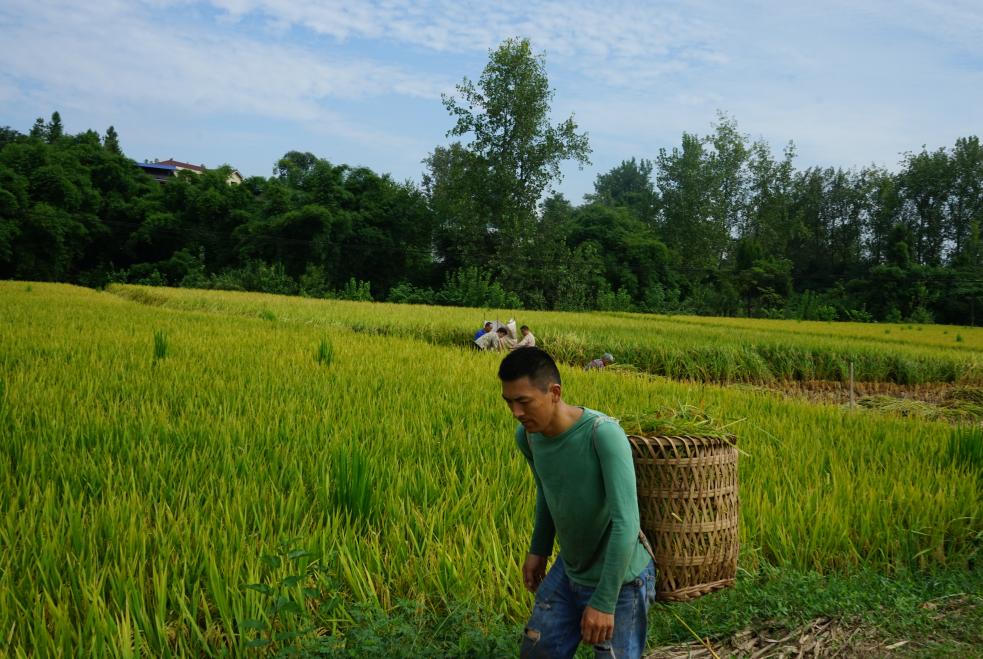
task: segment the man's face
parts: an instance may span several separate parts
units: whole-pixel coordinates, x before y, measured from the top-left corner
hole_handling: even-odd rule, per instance
[[[552,383],[545,392],[527,377],[523,377],[517,380],[502,382],[502,395],[514,417],[524,426],[527,432],[532,433],[542,432],[548,427],[554,415],[557,405],[560,400],[561,385]]]
[[[527,336],[529,334],[530,330],[527,328],[523,328],[520,330],[523,336]]]
[[[490,323],[486,323],[483,328],[486,334],[492,331],[493,325]]]

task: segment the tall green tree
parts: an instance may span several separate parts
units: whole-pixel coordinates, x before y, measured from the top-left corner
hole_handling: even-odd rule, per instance
[[[950,295],[944,296],[949,304],[947,320],[968,322],[972,326],[976,326],[983,301],[983,238],[981,238],[981,223],[974,220],[971,224],[969,234],[965,239],[955,260],[952,275]]]
[[[762,246],[766,253],[784,256],[796,230],[791,211],[791,199],[794,173],[793,160],[795,156],[795,147],[791,142],[786,146],[781,160],[776,160],[773,156],[769,145],[763,141],[757,141],[750,145],[748,163],[748,196],[744,221],[739,230],[740,237],[752,239]]]
[[[590,242],[594,245],[604,265],[604,276],[613,291],[623,290],[636,302],[642,302],[648,289],[662,284],[668,279],[669,255],[667,248],[657,237],[653,229],[633,214],[629,208],[623,206],[613,207],[595,203],[586,205],[578,209],[574,216],[575,223],[571,236],[572,242],[577,245]]]
[[[111,124],[106,131],[103,143],[104,148],[114,154],[122,155],[122,151],[119,140],[119,137],[115,128]]]
[[[30,137],[38,139],[46,140],[48,135],[48,128],[43,118],[38,116],[29,133]]]
[[[526,256],[534,233],[537,206],[550,185],[561,178],[560,164],[570,158],[582,165],[589,163],[590,150],[586,133],[580,132],[572,116],[554,125],[550,123],[551,102],[554,94],[550,88],[543,55],[534,55],[528,39],[508,39],[488,55],[490,60],[476,83],[466,78],[457,86],[458,96],[444,96],[444,105],[456,121],[447,136],[471,137],[465,147],[479,162],[483,177],[474,183],[481,188],[472,194],[486,203],[494,247],[493,265],[512,275],[511,284],[520,285],[525,275],[512,267]]]
[[[780,308],[784,305],[792,287],[791,272],[791,263],[787,260],[779,257],[767,255],[759,242],[750,237],[739,240],[736,245],[734,279],[734,283],[744,300],[746,316],[752,317],[758,308],[763,310]]]
[[[440,268],[445,275],[470,266],[487,268],[494,253],[491,188],[486,184],[489,179],[487,161],[464,147],[457,141],[446,147],[437,147],[424,161],[426,168],[422,180],[422,187],[434,216],[434,247],[441,260]]]
[[[899,210],[902,202],[896,176],[881,167],[867,167],[859,172],[860,200],[865,218],[863,234],[863,252],[868,265],[884,264],[888,259],[890,254],[892,229],[898,221]]]
[[[16,141],[22,135],[17,131],[8,126],[0,126],[0,150],[7,144]]]
[[[589,203],[599,204],[611,207],[623,207],[628,209],[640,220],[649,226],[654,227],[659,207],[659,198],[654,186],[653,177],[654,164],[651,160],[643,159],[637,161],[633,156],[630,160],[625,160],[608,172],[597,176],[594,185],[594,193],[586,195],[585,200]]]
[[[958,138],[950,156],[951,186],[948,207],[948,239],[951,243],[953,260],[957,259],[967,247],[970,241],[974,227],[983,224],[983,148],[978,137]]]
[[[51,119],[46,128],[47,135],[46,136],[49,143],[54,143],[64,135],[64,129],[59,112],[56,111],[51,114]]]
[[[948,153],[945,148],[930,152],[923,148],[922,152],[906,154],[903,169],[899,176],[899,182],[905,202],[902,208],[902,219],[911,231],[911,252],[916,262],[923,265],[935,266],[942,263],[945,249],[948,207],[953,183],[953,174]]]
[[[370,281],[374,295],[380,297],[393,286],[402,281],[417,284],[429,284],[429,269],[432,264],[431,240],[432,228],[432,215],[420,190],[410,182],[397,183],[387,175],[380,176],[368,168],[361,167],[348,170],[344,183],[350,202],[346,209],[351,218],[351,236],[346,240],[340,267],[347,276],[363,281]]]
[[[862,259],[865,210],[865,200],[853,171],[833,168],[809,168],[795,176],[791,207],[793,220],[798,228],[789,245],[788,254],[793,263],[794,278],[799,289],[822,290],[851,277],[863,266]]]
[[[695,276],[718,267],[728,242],[727,228],[716,225],[710,216],[710,187],[706,153],[703,141],[696,135],[683,133],[681,147],[675,147],[670,151],[661,149],[657,158],[657,184],[662,205],[659,227],[660,235],[667,246],[677,254],[684,267]]]
[[[727,238],[723,238],[724,245],[730,247],[728,238],[734,236],[745,221],[747,209],[748,187],[748,178],[747,166],[749,153],[747,136],[739,132],[736,121],[721,112],[715,125],[713,134],[706,137],[704,142],[708,145],[707,158],[707,165],[709,201],[709,214],[708,219],[716,233]]]

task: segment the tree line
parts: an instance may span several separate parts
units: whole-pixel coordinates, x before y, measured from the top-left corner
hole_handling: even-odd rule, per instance
[[[631,157],[596,178],[593,191],[578,205],[553,191],[563,161],[589,165],[590,143],[573,118],[550,123],[551,90],[543,56],[534,53],[527,39],[509,39],[493,50],[478,81],[465,80],[443,102],[452,120],[448,136],[457,140],[428,154],[420,186],[363,168],[336,164],[307,152],[291,151],[277,162],[270,177],[250,177],[240,185],[227,184],[228,168],[180,173],[161,185],[123,155],[115,129],[66,135],[59,114],[37,121],[26,134],[0,127],[0,278],[73,282],[96,287],[116,282],[261,291],[322,297],[456,305],[757,316],[828,320],[942,322],[975,325],[983,289],[983,149],[977,136],[958,138],[953,146],[905,153],[897,172],[878,167],[796,169],[792,142],[776,155],[766,142],[745,136],[731,117],[721,114],[706,135],[683,133],[680,144],[648,158]]]

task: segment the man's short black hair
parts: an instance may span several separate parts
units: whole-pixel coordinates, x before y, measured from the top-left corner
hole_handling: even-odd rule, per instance
[[[506,383],[526,377],[542,391],[546,391],[552,383],[561,384],[560,374],[555,362],[551,356],[542,349],[534,347],[523,347],[513,351],[502,360],[498,372],[499,379]]]
[[[527,330],[529,329],[528,325],[523,325],[520,327],[520,331],[523,330]]]
[[[508,329],[504,327],[499,327],[496,331],[497,333],[502,334],[508,334]]]

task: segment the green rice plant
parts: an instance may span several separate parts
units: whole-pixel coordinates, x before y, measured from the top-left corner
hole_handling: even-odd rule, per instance
[[[275,313],[269,309],[262,309],[259,313],[259,317],[264,320],[271,322],[274,322],[278,319]]]
[[[252,639],[314,627],[339,640],[353,630],[358,610],[394,611],[410,600],[431,618],[454,619],[451,609],[464,601],[476,615],[520,625],[532,601],[517,578],[530,536],[535,494],[528,467],[514,446],[515,423],[501,400],[496,371],[501,355],[473,352],[458,337],[473,321],[473,311],[199,291],[190,295],[154,288],[160,304],[148,304],[113,287],[109,295],[67,285],[38,283],[29,297],[18,283],[0,282],[0,381],[4,382],[0,418],[0,539],[0,623],[5,651],[12,656],[242,656]],[[893,363],[884,356],[901,351],[915,374],[944,373],[977,353],[977,336],[972,329],[959,349],[928,325],[916,344],[878,343],[858,328],[788,337],[786,326],[808,331],[810,324],[775,321],[749,326],[734,320],[547,313],[526,319],[538,337],[564,337],[572,355],[614,345],[638,371],[584,373],[578,364],[561,365],[565,398],[625,420],[659,411],[678,429],[684,421],[703,430],[724,420],[741,420],[723,429],[740,438],[741,567],[774,565],[821,573],[867,569],[888,575],[899,570],[967,566],[978,554],[983,518],[976,443],[950,437],[950,426],[918,418],[853,413],[746,389],[652,377],[652,366],[683,376],[745,378],[744,371],[811,374],[849,362],[882,376]],[[263,558],[279,555],[284,537],[314,554],[303,584],[282,583],[302,570]],[[146,337],[157,332],[182,349],[167,352],[167,368],[146,369]],[[270,604],[284,595],[311,615],[271,624]],[[327,369],[310,353],[324,339],[343,356]],[[282,588],[274,600],[247,583]],[[264,307],[284,320],[274,324],[258,317]],[[353,333],[355,321],[377,332]],[[935,351],[958,353],[948,363]]]
[[[374,487],[372,471],[366,458],[357,446],[340,447],[332,453],[332,469],[331,473],[332,499],[335,508],[346,514],[352,520],[372,521],[374,514]]]
[[[983,488],[983,428],[968,426],[952,430],[949,435],[944,454],[946,462],[968,470],[976,475]]]
[[[318,363],[326,366],[331,364],[333,357],[333,346],[329,338],[322,338],[319,343],[315,353],[315,359]]]
[[[164,331],[160,330],[154,330],[154,340],[153,357],[155,361],[163,359],[168,355],[168,344],[167,337]]]

